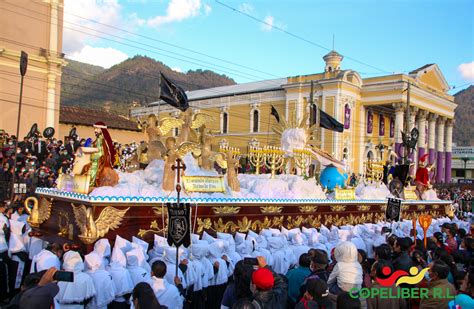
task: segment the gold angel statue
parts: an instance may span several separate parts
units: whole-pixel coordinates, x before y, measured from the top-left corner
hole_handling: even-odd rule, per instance
[[[122,222],[122,220],[129,208],[123,209],[119,209],[109,206],[103,209],[98,218],[94,220],[93,208],[82,205],[77,206],[72,204],[76,224],[82,232],[78,237],[86,244],[90,244],[99,238],[107,234],[109,230],[114,230],[118,228]]]
[[[175,188],[175,172],[172,168],[178,158],[182,158],[186,154],[190,152],[194,152],[199,150],[199,144],[191,142],[184,142],[177,145],[176,139],[173,137],[168,137],[165,142],[167,151],[165,157],[165,163],[163,173],[163,178],[162,187],[164,191],[173,191]]]
[[[204,113],[199,113],[193,114],[192,108],[188,108],[183,114],[182,112],[182,117],[183,123],[181,127],[181,131],[177,140],[177,143],[180,144],[184,142],[198,142],[198,138],[195,129],[199,129],[204,125],[213,121],[213,117],[208,114]]]
[[[221,153],[225,155],[225,162],[215,161],[223,168],[227,168],[227,179],[229,188],[234,192],[240,192],[240,184],[237,176],[238,174],[238,167],[240,164],[240,149],[230,147],[222,149],[223,152]]]
[[[217,133],[219,131],[214,131],[207,128],[206,129],[206,125],[202,125],[199,130],[200,131],[199,140],[200,150],[193,152],[194,156],[199,158],[199,165],[202,169],[209,170],[214,170],[214,162],[218,163],[220,167],[224,168],[222,165],[225,160],[225,155],[224,153],[212,151],[212,145],[213,133]]]

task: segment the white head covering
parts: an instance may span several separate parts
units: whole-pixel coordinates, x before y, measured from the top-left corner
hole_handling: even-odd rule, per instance
[[[94,249],[93,252],[95,252],[102,260],[102,266],[104,269],[108,267],[111,250],[110,244],[108,240],[109,239],[101,238],[103,239],[99,239],[94,245]]]
[[[66,303],[81,302],[96,295],[96,290],[93,283],[93,279],[88,275],[83,272],[84,264],[80,255],[74,251],[68,251],[63,256],[63,270],[74,272],[74,282],[58,282],[59,292],[56,297],[60,304]]]
[[[53,253],[48,250],[44,249],[37,254],[33,259],[31,269],[31,273],[38,272],[49,269],[49,268],[54,267],[57,269],[60,269],[60,261],[58,257]]]
[[[214,242],[215,240],[215,238],[210,235],[206,232],[204,231],[202,235],[202,240],[205,240],[209,242],[210,243]]]
[[[245,234],[238,232],[236,232],[234,238],[235,238],[235,242],[236,246],[237,246],[245,240],[246,236]]]
[[[125,255],[120,248],[114,247],[111,258],[110,265],[110,269],[109,271],[112,277],[115,284],[116,290],[116,298],[132,292],[134,286],[130,274],[126,268],[126,259]]]
[[[245,240],[236,247],[237,251],[240,255],[242,258],[249,257],[250,257],[253,250],[253,244],[251,240]]]
[[[148,252],[148,253],[150,260],[150,264],[157,260],[162,259],[164,252],[165,248],[169,246],[167,242],[167,239],[163,237],[156,234],[154,236],[154,242],[153,249]]]
[[[334,254],[335,258],[337,262],[339,272],[337,276],[338,285],[340,281],[344,283],[358,284],[362,284],[362,268],[358,261],[358,252],[356,247],[353,243],[345,241],[338,244],[335,249]]]
[[[143,262],[144,258],[143,253],[140,249],[132,249],[126,253],[127,265],[127,269],[129,270],[132,280],[134,286],[140,282],[144,282],[151,283],[151,278],[150,273],[142,267],[140,266]]]
[[[91,307],[103,307],[107,305],[115,299],[116,292],[114,283],[110,275],[110,273],[102,268],[103,259],[99,255],[93,251],[85,256],[85,263],[86,269],[88,269],[87,273],[92,277],[96,291],[97,291],[96,295],[90,303]]]
[[[218,271],[211,280],[210,285],[220,285],[226,283],[228,278],[227,266],[224,260],[221,258],[224,252],[224,244],[222,240],[219,239],[209,245],[209,258],[212,265],[215,261],[219,262],[219,267]]]
[[[193,256],[192,265],[195,276],[194,287],[194,291],[199,291],[208,286],[210,280],[213,276],[213,272],[212,265],[206,257],[208,250],[208,244],[197,243],[193,243],[191,247],[192,255]]]

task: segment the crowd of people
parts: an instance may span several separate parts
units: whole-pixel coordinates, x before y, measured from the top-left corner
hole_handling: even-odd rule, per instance
[[[434,220],[428,230],[426,249],[422,240],[423,232],[419,226],[413,231],[411,221],[332,227],[282,229],[265,229],[257,233],[250,231],[233,235],[225,233],[191,235],[192,245],[188,248],[169,247],[165,238],[156,234],[152,245],[134,236],[131,241],[118,236],[112,244],[106,239],[100,239],[94,245],[94,250],[86,254],[44,242],[31,233],[25,215],[20,209],[14,212],[2,203],[0,209],[0,298],[8,308],[76,308],[258,308],[295,308],[299,309],[320,308],[447,308],[453,302],[460,306],[451,308],[473,308],[474,284],[474,242],[469,221],[444,219]],[[425,289],[425,296],[420,292],[417,297],[386,297],[375,291],[389,288],[391,295],[401,295],[399,289]],[[73,281],[67,281],[56,277],[57,270],[73,272]],[[404,281],[396,285],[391,276],[400,273],[416,281]]]

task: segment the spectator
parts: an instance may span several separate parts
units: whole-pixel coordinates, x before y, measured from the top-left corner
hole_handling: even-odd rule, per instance
[[[230,283],[225,290],[221,306],[222,309],[229,308],[233,308],[234,304],[236,304],[238,300],[246,299],[251,300],[252,298],[252,293],[250,289],[250,285],[253,271],[253,267],[250,265],[244,264],[243,260],[237,262],[235,267],[233,276],[234,282]]]
[[[166,307],[160,305],[155,295],[153,290],[149,284],[144,282],[139,282],[135,287],[132,294],[133,302],[135,309],[162,309]]]
[[[446,229],[447,240],[446,241],[447,246],[449,249],[451,253],[457,250],[458,246],[458,243],[455,237],[456,235],[455,229],[451,227],[451,228]]]
[[[251,289],[253,296],[253,302],[257,308],[266,309],[281,309],[286,308],[287,300],[287,284],[279,275],[273,272],[269,266],[267,266],[265,259],[261,256],[257,257],[259,269],[253,272],[252,277]]]
[[[355,296],[351,296],[348,292],[341,292],[337,297],[337,309],[359,309],[361,308],[361,304],[360,300],[356,297]]]
[[[24,309],[54,308],[54,297],[58,294],[59,290],[58,285],[52,281],[57,269],[53,268],[49,268],[43,275],[36,286],[34,286],[24,291],[21,296],[19,302],[19,308]]]
[[[157,299],[158,299],[159,303],[170,308],[182,308],[183,306],[184,299],[181,295],[177,287],[169,283],[165,278],[167,271],[167,265],[162,261],[155,261],[152,266],[152,282],[151,286]],[[175,281],[177,285],[180,285],[181,283],[178,277],[175,277]]]
[[[288,280],[288,301],[295,305],[299,301],[298,297],[300,293],[300,288],[303,283],[305,279],[311,272],[309,267],[311,263],[310,255],[307,253],[303,253],[299,258],[299,267],[292,269],[287,272],[286,277]]]
[[[449,274],[450,270],[448,265],[442,261],[437,261],[430,263],[428,273],[429,273],[428,294],[427,298],[422,298],[420,305],[420,309],[441,308],[448,308],[448,303],[455,297],[456,293],[453,285],[448,282],[447,278]],[[435,292],[438,297],[435,297]]]
[[[326,282],[320,279],[309,279],[306,285],[306,291],[303,297],[300,301],[295,307],[295,309],[317,309],[319,308],[330,309],[334,307],[328,297],[329,291]]]
[[[348,291],[353,288],[361,288],[363,280],[363,273],[362,268],[358,261],[358,254],[357,249],[353,243],[349,242],[341,242],[336,246],[334,255],[337,262],[329,277],[328,282],[330,292],[334,294],[338,294],[342,291]]]
[[[394,245],[394,252],[395,254],[393,262],[393,266],[395,270],[403,270],[409,273],[409,269],[414,265],[412,260],[408,253],[408,251],[410,248],[411,243],[410,245],[411,240],[407,237],[402,237],[404,238],[397,238]]]
[[[367,309],[376,309],[380,308],[389,309],[402,309],[407,308],[407,304],[403,298],[381,298],[380,295],[376,295],[369,298],[367,298]],[[390,268],[390,275],[394,270],[392,265],[389,261],[383,260],[377,260],[372,266],[370,275],[373,281],[372,285],[372,289],[387,288],[380,285],[376,280],[376,278],[386,278],[387,276],[383,271],[384,268]],[[388,287],[391,289],[391,295],[398,295],[399,291],[397,291],[399,288],[395,286]]]

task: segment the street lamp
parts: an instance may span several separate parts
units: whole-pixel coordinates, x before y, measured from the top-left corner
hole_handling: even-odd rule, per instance
[[[466,153],[464,157],[463,157],[460,159],[464,161],[464,179],[468,178],[467,177],[467,162],[471,160],[470,159],[469,154]]]

